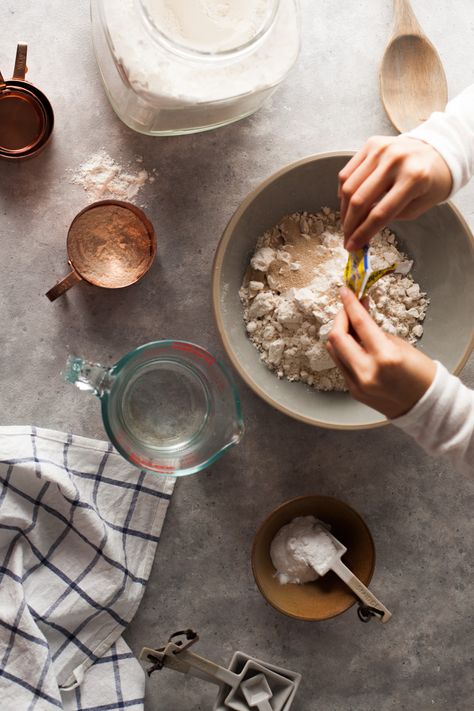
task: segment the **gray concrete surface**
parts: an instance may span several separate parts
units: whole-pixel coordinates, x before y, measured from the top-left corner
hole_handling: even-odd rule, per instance
[[[271,101],[255,117],[211,133],[165,139],[148,138],[131,132],[116,118],[103,93],[91,47],[87,3],[70,0],[3,0],[0,7],[0,68],[8,76],[18,39],[30,42],[30,78],[51,97],[57,120],[53,144],[43,155],[28,163],[0,165],[1,317],[1,424],[34,424],[104,438],[97,403],[62,382],[60,372],[70,351],[109,363],[138,344],[162,337],[187,338],[223,355],[211,316],[209,291],[211,260],[224,225],[245,194],[279,166],[316,151],[358,147],[372,133],[393,133],[378,97],[378,65],[391,25],[391,3],[378,0],[306,0],[302,1],[304,45],[299,64]],[[133,650],[160,644],[174,630],[191,625],[202,634],[201,653],[224,663],[236,648],[301,672],[303,679],[294,711],[369,711],[446,709],[468,711],[474,704],[473,617],[474,482],[440,462],[429,460],[408,438],[391,427],[367,432],[349,433],[313,429],[275,412],[240,384],[248,432],[242,444],[205,473],[178,482],[144,600],[126,636]],[[395,613],[390,625],[360,625],[354,609],[333,621],[312,624],[286,619],[264,603],[255,586],[248,561],[252,537],[260,521],[278,503],[304,493],[330,494],[346,500],[366,517],[376,542],[377,564],[372,587]],[[157,180],[142,193],[158,235],[158,260],[142,284],[117,293],[100,292],[82,285],[54,305],[43,294],[66,270],[65,237],[70,220],[89,201],[81,188],[70,184],[66,173],[102,146],[121,163],[143,154],[145,168],[158,170]],[[471,1],[412,0],[420,21],[442,55],[452,96],[474,80],[474,7]],[[184,711],[211,709],[215,691],[203,683],[163,670],[148,682],[147,711]],[[472,184],[455,199],[474,228],[474,188]],[[474,386],[473,359],[463,371],[463,380]]]

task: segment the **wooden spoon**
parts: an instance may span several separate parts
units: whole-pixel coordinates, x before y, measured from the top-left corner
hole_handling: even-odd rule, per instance
[[[433,111],[443,111],[446,105],[448,94],[446,76],[439,56],[435,48],[423,32],[411,8],[409,0],[394,0],[394,29],[383,56],[380,74],[381,95],[383,104],[389,118],[397,130],[401,132],[411,130],[428,118]]]

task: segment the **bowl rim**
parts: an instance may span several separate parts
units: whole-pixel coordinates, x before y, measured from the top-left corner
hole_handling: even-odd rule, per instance
[[[279,612],[291,618],[305,621],[322,622],[339,616],[354,606],[358,601],[355,595],[352,602],[345,608],[335,613],[323,618],[308,617],[303,615],[297,615],[284,609],[267,597],[260,584],[257,572],[257,567],[255,561],[255,552],[258,541],[265,527],[270,519],[279,512],[295,502],[310,499],[323,499],[341,504],[350,510],[359,520],[368,535],[372,551],[372,563],[368,578],[365,584],[368,587],[373,577],[376,561],[376,554],[375,543],[371,532],[363,516],[349,504],[337,497],[315,494],[307,494],[290,499],[284,502],[271,511],[262,522],[255,533],[252,544],[251,555],[251,564],[253,576],[260,593],[266,602]]]
[[[229,338],[225,330],[220,303],[220,276],[225,253],[235,226],[247,208],[266,187],[283,175],[305,164],[328,158],[339,157],[351,158],[356,152],[349,149],[312,154],[285,165],[262,181],[245,196],[228,221],[217,246],[214,256],[212,267],[212,302],[214,318],[219,336],[229,359],[239,375],[248,386],[262,399],[273,407],[286,415],[310,425],[333,430],[344,430],[349,431],[375,429],[390,424],[390,420],[381,416],[381,420],[367,424],[346,424],[330,423],[300,414],[280,403],[265,391],[247,372],[236,357]],[[474,236],[467,222],[460,211],[451,201],[444,202],[453,213],[460,223],[468,239],[472,254],[474,255]],[[452,371],[453,375],[458,375],[465,365],[474,347],[474,325],[473,323],[471,337],[458,363]]]

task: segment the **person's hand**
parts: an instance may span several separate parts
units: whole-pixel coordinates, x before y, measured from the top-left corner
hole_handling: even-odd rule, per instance
[[[429,388],[436,374],[436,364],[427,356],[401,339],[385,333],[377,326],[364,307],[350,290],[344,287],[341,291],[343,307],[336,317],[333,328],[329,335],[327,349],[336,364],[343,372],[349,391],[354,398],[384,414],[388,419],[393,419],[408,412]]]
[[[352,251],[362,247],[382,228],[395,219],[409,220],[417,217],[431,207],[447,198],[452,189],[452,176],[447,164],[434,148],[420,140],[401,135],[396,137],[375,136],[369,139],[362,149],[340,170],[338,195],[341,203],[341,217],[346,249]]]

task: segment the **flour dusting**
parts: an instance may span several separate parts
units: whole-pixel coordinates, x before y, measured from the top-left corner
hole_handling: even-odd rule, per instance
[[[104,199],[114,199],[132,202],[146,182],[151,182],[155,179],[144,168],[134,172],[130,169],[125,168],[114,160],[103,148],[102,149],[92,155],[73,172],[71,182],[81,186],[94,201]],[[138,157],[136,162],[141,163],[143,159]]]
[[[344,378],[329,356],[325,345],[335,317],[341,306],[339,290],[343,285],[343,275],[347,257],[339,214],[326,207],[316,214],[296,213],[284,217],[279,224],[259,237],[239,293],[244,309],[244,320],[249,338],[260,352],[261,359],[280,378],[286,377],[289,381],[302,381],[320,390],[347,390]],[[371,289],[368,297],[370,314],[384,331],[398,336],[413,344],[422,336],[424,320],[429,302],[426,294],[408,273],[413,263],[397,248],[395,235],[385,228],[371,240],[371,265],[374,271],[399,263],[401,273],[390,273],[379,280]]]

